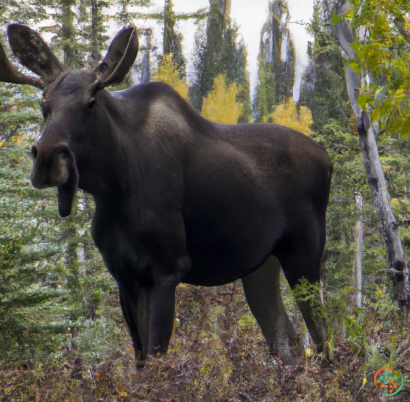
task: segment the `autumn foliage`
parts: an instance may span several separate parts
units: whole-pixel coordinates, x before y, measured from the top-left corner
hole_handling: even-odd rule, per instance
[[[236,83],[232,83],[228,86],[226,82],[226,75],[220,74],[215,78],[212,91],[209,93],[208,97],[203,99],[202,115],[206,118],[217,123],[226,124],[236,124],[243,110],[243,105],[236,100],[239,88],[237,87]]]
[[[162,62],[158,67],[157,71],[152,75],[152,81],[158,81],[166,83],[173,87],[185,100],[188,100],[188,96],[189,88],[187,83],[179,76],[179,72],[177,68],[172,59],[172,54],[170,53],[163,56]]]
[[[307,107],[301,106],[298,111],[296,104],[291,97],[287,102],[277,106],[272,114],[269,115],[267,121],[270,117],[274,123],[283,125],[292,128],[305,134],[309,136],[311,133],[310,127],[313,122],[311,111]]]

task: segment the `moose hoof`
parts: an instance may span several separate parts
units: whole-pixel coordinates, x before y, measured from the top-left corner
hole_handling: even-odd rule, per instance
[[[273,356],[276,361],[281,365],[294,366],[299,364],[297,357],[298,353],[295,353],[295,349],[294,351],[293,348],[282,348],[281,350],[273,349],[270,350],[270,355]]]
[[[320,367],[324,369],[327,369],[331,367],[332,365],[328,348],[326,348],[320,355]]]

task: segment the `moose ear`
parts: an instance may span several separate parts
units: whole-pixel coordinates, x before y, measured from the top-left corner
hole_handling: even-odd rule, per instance
[[[138,52],[138,40],[137,29],[133,26],[124,28],[118,33],[111,43],[107,53],[100,65],[97,67],[96,72],[98,76],[98,87],[103,88],[112,84],[118,84],[122,82],[135,60]]]
[[[57,58],[46,43],[37,32],[26,26],[21,24],[9,24],[7,30],[10,46],[14,54],[21,62],[24,66],[28,68],[36,74],[42,77],[45,82],[48,83],[53,82],[64,69]]]

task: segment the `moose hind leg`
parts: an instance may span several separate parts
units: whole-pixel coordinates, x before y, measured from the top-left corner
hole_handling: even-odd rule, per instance
[[[324,245],[324,231],[316,230],[306,234],[301,241],[289,243],[286,248],[288,252],[278,255],[278,256],[289,284],[294,293],[297,303],[309,332],[316,346],[317,353],[325,352],[328,359],[327,338],[328,338],[327,325],[327,320],[325,314],[322,298],[320,279],[320,260]],[[307,283],[302,283],[303,278],[307,280]]]
[[[276,257],[271,256],[264,264],[261,268],[242,279],[245,296],[251,310],[256,319],[269,346],[272,354],[277,355],[285,362],[293,362],[292,349],[299,349],[299,342],[295,331],[289,319],[283,304],[280,289],[280,273],[281,269],[279,261]]]

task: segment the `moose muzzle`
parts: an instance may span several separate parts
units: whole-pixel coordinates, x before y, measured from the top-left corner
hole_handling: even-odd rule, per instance
[[[31,175],[31,182],[34,188],[41,189],[51,187],[58,187],[58,206],[59,214],[62,218],[70,215],[74,198],[78,183],[78,174],[74,155],[67,143],[59,143],[51,147],[40,143],[32,147],[31,153],[33,161],[33,165]]]

